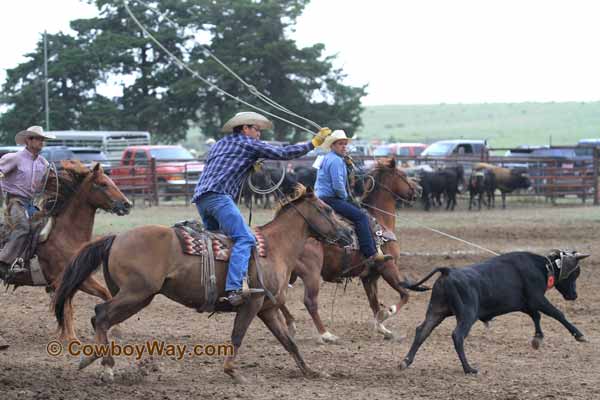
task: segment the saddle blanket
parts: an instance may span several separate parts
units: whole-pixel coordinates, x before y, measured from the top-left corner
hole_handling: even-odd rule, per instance
[[[203,256],[207,254],[206,243],[212,243],[212,251],[215,260],[224,261],[229,261],[233,241],[227,236],[220,232],[206,231],[200,224],[195,221],[183,221],[185,222],[174,224],[173,228],[180,242],[182,250],[185,254],[197,256]],[[267,257],[267,248],[266,243],[262,234],[258,228],[253,229],[257,244],[256,248],[260,257]]]

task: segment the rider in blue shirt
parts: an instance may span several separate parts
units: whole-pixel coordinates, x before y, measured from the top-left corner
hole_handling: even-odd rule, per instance
[[[246,275],[252,248],[255,244],[255,239],[235,203],[244,181],[253,165],[260,159],[287,160],[300,157],[321,144],[332,131],[328,128],[322,128],[312,140],[306,143],[287,146],[276,146],[260,141],[261,130],[272,129],[272,123],[263,115],[253,112],[239,112],[223,126],[222,131],[229,134],[215,143],[209,151],[204,169],[197,184],[192,201],[196,206],[207,230],[221,230],[233,240],[234,244],[231,252],[225,289],[227,301],[234,306],[242,304],[244,300],[242,289],[243,280]]]
[[[346,148],[350,140],[343,130],[335,130],[325,141],[321,148],[330,148],[330,152],[324,157],[317,173],[315,191],[318,197],[332,207],[337,213],[350,220],[355,226],[361,252],[366,259],[367,265],[371,266],[384,263],[394,257],[378,253],[371,229],[369,225],[369,218],[363,210],[350,202],[347,190],[347,183],[348,175],[346,162],[344,158],[347,152]]]

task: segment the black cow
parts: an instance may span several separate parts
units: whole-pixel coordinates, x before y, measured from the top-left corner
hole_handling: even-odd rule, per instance
[[[429,172],[425,171],[421,172],[419,182],[422,188],[422,200],[425,210],[429,211],[431,207],[431,202],[435,205],[436,201],[440,204],[440,195],[444,194],[446,201],[446,209],[454,210],[456,203],[456,195],[461,192],[459,190],[460,185],[464,183],[464,170],[461,164],[456,166],[446,167],[440,170],[433,172]]]
[[[478,210],[481,210],[482,202],[486,203],[489,209],[492,205],[492,199],[496,186],[495,176],[491,170],[483,170],[475,171],[474,169],[469,180],[468,187],[470,196],[469,201],[469,210],[471,210],[475,199],[477,199],[478,205]],[[484,196],[488,198],[484,200]]]
[[[298,166],[294,168],[294,172],[296,176],[298,183],[300,183],[306,187],[314,188],[316,180],[317,170],[312,167]]]
[[[455,349],[458,354],[465,373],[478,373],[468,364],[464,351],[463,343],[473,324],[479,319],[485,323],[497,316],[516,311],[528,314],[533,320],[536,332],[531,345],[536,349],[542,344],[543,336],[540,324],[541,312],[557,320],[580,342],[586,342],[584,336],[545,296],[545,291],[554,286],[567,301],[577,299],[576,281],[580,273],[578,262],[589,255],[557,250],[552,250],[548,256],[542,256],[527,252],[511,252],[462,269],[448,268],[437,268],[412,287],[417,287],[426,281],[437,272],[441,272],[441,276],[434,284],[425,320],[416,330],[416,334],[409,352],[400,365],[401,369],[407,368],[413,362],[416,352],[433,330],[437,326],[447,317],[456,315],[457,325],[452,334]]]
[[[317,173],[317,169],[311,167],[299,166],[295,168],[294,167],[294,171],[297,182],[302,184],[307,187],[311,187],[314,188],[316,180]],[[367,175],[361,171],[357,172],[359,173],[352,174],[352,180],[351,184],[353,195],[354,197],[359,198],[364,194],[365,186],[365,180],[368,180]]]

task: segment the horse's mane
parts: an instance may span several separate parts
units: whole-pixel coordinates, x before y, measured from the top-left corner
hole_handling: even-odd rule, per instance
[[[376,182],[380,182],[384,175],[390,172],[396,171],[396,165],[395,160],[391,159],[383,162],[379,162],[373,167],[367,171],[367,177],[372,177],[370,178],[374,180],[373,184]],[[374,191],[374,188],[369,191],[365,190],[361,201],[365,201]]]
[[[292,203],[298,202],[306,196],[306,192],[307,190],[305,186],[299,183],[294,187],[294,192],[289,196],[287,202],[279,204],[276,208],[275,213],[275,218],[286,210],[291,207]]]
[[[54,216],[60,214],[73,196],[79,189],[83,181],[92,172],[79,161],[62,162],[63,169],[59,171],[53,168],[49,172],[45,185],[43,196],[42,208],[47,216]]]

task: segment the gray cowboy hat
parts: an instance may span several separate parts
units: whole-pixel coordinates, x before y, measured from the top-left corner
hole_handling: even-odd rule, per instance
[[[222,132],[227,133],[231,133],[234,127],[242,125],[255,125],[261,129],[272,129],[273,125],[272,122],[262,115],[255,112],[239,112],[233,117],[228,121],[226,122],[222,128]]]
[[[53,139],[57,138],[53,135],[48,133],[44,133],[42,126],[32,126],[16,134],[15,139],[16,144],[21,145],[25,145],[25,139],[29,137],[41,137],[45,139]]]

